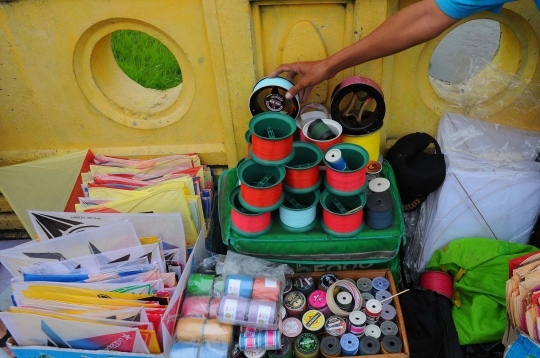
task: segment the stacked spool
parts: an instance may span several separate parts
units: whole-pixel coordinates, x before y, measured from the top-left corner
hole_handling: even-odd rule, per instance
[[[323,209],[323,229],[329,234],[338,237],[354,237],[363,229],[363,212],[366,202],[365,187],[367,186],[366,169],[369,159],[369,155],[365,149],[355,144],[347,143],[340,143],[329,148],[325,151],[323,160],[326,167],[326,176],[324,183],[326,189],[321,196],[321,202]]]

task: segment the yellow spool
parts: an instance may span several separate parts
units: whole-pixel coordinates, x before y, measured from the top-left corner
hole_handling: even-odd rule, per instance
[[[355,136],[343,134],[342,137],[342,142],[347,143],[352,143],[360,146],[364,148],[368,152],[370,161],[378,161],[380,152],[380,143],[381,139],[380,134],[380,129],[374,132],[366,135],[361,135]]]

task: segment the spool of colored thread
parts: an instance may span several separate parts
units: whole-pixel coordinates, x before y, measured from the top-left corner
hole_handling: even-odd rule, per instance
[[[277,306],[276,302],[269,301],[263,300],[256,300],[252,299],[249,303],[247,322],[250,326],[251,325],[263,328],[277,329],[278,317]]]
[[[369,160],[368,153],[362,147],[349,143],[341,143],[333,146],[325,152],[324,162],[327,167],[325,181],[324,181],[326,189],[336,195],[347,196],[361,193],[367,185],[366,174],[366,167]],[[326,158],[326,153],[334,149],[339,149],[343,158],[347,165],[346,170],[337,170],[332,167]]]
[[[382,277],[375,277],[372,281],[373,289],[372,294],[375,295],[376,295],[377,292],[381,290],[388,290],[389,286],[389,282],[386,278]]]
[[[239,337],[239,344],[240,350],[244,351],[249,350],[257,350],[261,349],[268,350],[275,350],[281,348],[281,332],[274,330],[268,330],[270,331],[253,332],[255,333],[249,332],[241,333]]]
[[[330,149],[325,153],[325,158],[328,163],[332,168],[336,170],[341,171],[345,170],[347,167],[347,165],[339,149]]]
[[[327,291],[330,286],[339,280],[338,276],[332,273],[328,273],[324,274],[320,277],[318,287],[320,290]],[[337,294],[338,290],[335,290],[337,291],[333,294]]]
[[[367,323],[373,323],[377,322],[381,314],[382,310],[382,305],[379,300],[373,299],[369,300],[366,304],[365,311],[366,315]]]
[[[306,311],[307,307],[307,302],[305,297],[302,293],[297,291],[293,291],[286,295],[284,299],[284,305],[288,315],[291,317],[296,317],[301,318]]]
[[[365,309],[366,303],[370,300],[375,299],[373,295],[370,293],[362,293],[362,299],[363,299],[361,308],[364,309]]]
[[[381,333],[386,336],[393,336],[397,335],[399,330],[397,325],[394,322],[388,321],[384,322],[383,322],[380,327]]]
[[[360,354],[363,355],[375,355],[380,353],[380,345],[378,340],[372,337],[368,336],[364,336],[360,341]]]
[[[286,278],[286,284],[283,292],[283,296],[287,295],[288,293],[292,292],[293,288],[293,282],[290,278]]]
[[[316,119],[309,123],[308,128],[309,137],[316,140],[330,140],[336,137],[336,136],[332,131],[328,125],[321,119]]]
[[[368,181],[370,181],[374,179],[379,177],[382,170],[382,165],[379,161],[375,160],[370,160],[368,163],[366,170],[367,170],[367,177]],[[372,158],[372,154],[369,149],[365,148],[370,154],[370,159]]]
[[[305,297],[309,297],[309,294],[315,290],[315,282],[313,278],[311,276],[307,275],[301,275],[294,280],[294,289],[297,291],[301,292]]]
[[[323,154],[319,147],[311,143],[301,142],[293,142],[293,146],[295,150],[295,154],[292,160],[285,165],[286,175],[283,184],[284,189],[289,192],[300,193],[306,193],[311,192],[319,187],[322,181],[322,180],[318,164],[322,162]]]
[[[220,299],[209,296],[191,296],[185,298],[182,311],[182,316],[187,317],[198,317],[205,318],[216,319],[217,315],[217,311],[219,307]]]
[[[317,207],[320,197],[320,193],[318,189],[313,190],[315,191],[303,194],[285,193],[285,200],[279,209],[279,224],[287,231],[297,233],[302,232],[306,232],[312,229],[316,226]]]
[[[337,237],[355,237],[363,228],[363,210],[366,200],[366,195],[362,192],[359,194],[343,194],[347,196],[341,196],[341,194],[335,194],[331,193],[329,187],[325,184],[327,189],[321,195],[320,201],[323,209],[323,221],[322,226],[323,230],[332,236]]]
[[[283,321],[282,328],[282,333],[293,343],[296,341],[297,337],[301,334],[303,329],[303,325],[301,321],[297,318],[293,317],[289,317]]]
[[[359,278],[356,283],[358,288],[359,289],[361,293],[371,293],[372,291],[372,281],[368,278]]]
[[[326,292],[322,290],[315,290],[309,295],[308,302],[308,308],[311,310],[316,310],[320,312],[327,318],[332,314],[330,310],[327,305],[326,296]]]
[[[357,354],[359,349],[359,345],[360,343],[358,338],[353,334],[347,333],[342,336],[340,340],[341,350],[342,357],[343,356],[353,356]]]
[[[453,293],[453,280],[451,276],[443,272],[435,271],[424,271],[420,276],[419,284],[422,288],[434,291],[439,293],[447,297],[452,301]]]
[[[295,358],[318,358],[319,354],[319,342],[317,338],[314,334],[310,333],[304,333],[297,337],[294,345],[295,347]]]
[[[380,300],[382,304],[391,304],[393,299],[392,296],[392,294],[386,290],[380,290],[376,292],[375,297],[379,302]],[[384,299],[384,303],[383,301]]]
[[[281,113],[262,113],[254,116],[249,123],[249,128],[252,133],[251,142],[250,155],[252,159],[261,164],[268,165],[281,165],[285,164],[293,158],[294,152],[292,144],[294,140],[292,136],[296,130],[296,124],[294,120],[288,116]]]
[[[333,336],[327,336],[322,339],[321,344],[320,350],[322,355],[326,358],[336,357],[340,356],[341,351],[341,347],[340,342],[338,338]]]
[[[263,349],[259,349],[261,350],[250,350],[244,351],[244,356],[247,358],[267,358],[268,356],[267,351]]]
[[[232,326],[218,322],[217,320],[212,319],[208,320],[199,318],[179,318],[176,329],[176,341],[197,342],[203,342],[203,341],[229,344],[232,336]]]
[[[394,335],[395,336],[387,336],[383,337],[381,344],[381,349],[384,354],[391,354],[400,353],[402,349],[403,344],[400,338]]]
[[[224,294],[227,296],[237,296],[247,298],[251,298],[252,296],[254,281],[253,277],[245,275],[228,275],[225,284],[225,289]]]
[[[370,324],[366,326],[365,331],[364,331],[366,336],[368,336],[372,337],[376,339],[380,339],[381,335],[381,329],[377,326],[374,324]]]
[[[320,333],[323,329],[325,324],[325,319],[324,315],[320,312],[316,310],[309,310],[302,316],[302,322],[305,329],[310,332],[316,334]]]
[[[269,351],[268,354],[269,358],[293,358],[293,351],[291,342],[287,336],[283,335],[281,337],[281,344],[282,342],[281,348],[273,351]]]
[[[280,308],[280,317],[283,321],[286,317],[287,319],[287,313],[285,307],[282,305]]]
[[[328,318],[325,323],[325,330],[326,334],[331,336],[340,337],[344,334],[346,333],[347,327],[347,323],[345,319],[341,317],[333,315]]]
[[[256,277],[253,282],[253,289],[252,298],[257,299],[273,301],[277,302],[279,298],[281,286],[281,282],[275,278],[265,277]]]
[[[212,292],[213,292],[212,295],[216,297],[220,297],[224,295],[223,294],[225,284],[223,280],[223,277],[219,276],[220,277],[215,277],[214,280]]]
[[[238,234],[244,237],[257,237],[269,231],[272,225],[272,219],[270,211],[261,213],[251,211],[242,205],[239,198],[241,187],[236,187],[231,192],[229,196],[229,202],[231,206],[231,229]]]
[[[337,294],[337,304],[339,308],[345,311],[349,311],[352,305],[353,299],[352,295],[348,292],[342,291]]]
[[[212,291],[214,276],[210,275],[198,274],[194,273],[189,276],[187,287],[187,292],[189,296],[208,296],[212,295]]]
[[[228,344],[221,343],[203,342],[200,348],[198,357],[213,358],[228,358],[228,348],[229,348]],[[189,357],[188,355],[183,357]]]
[[[392,321],[395,319],[396,313],[396,309],[392,306],[388,304],[383,304],[382,306],[382,310],[380,318],[380,320],[384,322],[388,321]]]
[[[384,178],[375,178],[369,182],[369,188],[372,192],[373,193],[384,193],[388,191],[390,187],[390,182],[388,179]]]
[[[351,278],[344,278],[344,280],[348,281],[354,284],[356,284],[355,280]]]
[[[348,281],[343,280],[339,280],[330,287],[328,291],[333,292],[336,288],[340,288],[345,290],[352,294],[353,298],[353,306],[352,311],[359,310],[362,304],[362,299],[361,294],[355,284]],[[335,303],[333,295],[327,295],[327,304],[333,314],[343,317],[349,317],[349,312],[343,310]]]
[[[378,229],[379,230],[387,228],[391,226],[393,221],[393,215],[392,211],[393,205],[393,199],[389,194],[385,193],[373,193],[367,197],[366,212],[366,216],[365,220],[367,225],[374,229]]]
[[[349,318],[349,329],[350,333],[351,333],[358,336],[363,336],[364,334],[366,322],[366,314],[360,311],[354,311],[350,313]]]
[[[170,355],[171,358],[199,357],[198,356],[200,344],[199,343],[189,342],[177,341],[179,342],[175,342],[171,348]]]
[[[221,299],[217,315],[218,320],[225,323],[232,324],[238,324],[242,322],[245,322],[246,318],[247,310],[249,301],[246,298],[234,296],[225,296],[221,298]]]

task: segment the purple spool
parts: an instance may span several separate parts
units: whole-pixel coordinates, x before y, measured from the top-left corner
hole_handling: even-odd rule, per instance
[[[380,290],[375,294],[375,298],[382,303],[387,305],[392,303],[393,298],[391,298],[392,294],[389,291],[385,290]],[[385,300],[384,301],[384,302],[381,301]]]
[[[381,321],[392,321],[395,319],[396,313],[396,309],[392,306],[387,304],[382,306],[382,310],[380,318]]]
[[[248,299],[240,297],[234,296],[225,296],[221,299],[220,303],[217,316],[218,320],[225,323],[236,324],[236,323],[245,322],[248,305]]]
[[[247,317],[247,323],[258,326],[267,327],[273,326],[276,324],[277,320],[276,302],[269,301],[263,300],[251,300],[249,305],[249,309]]]

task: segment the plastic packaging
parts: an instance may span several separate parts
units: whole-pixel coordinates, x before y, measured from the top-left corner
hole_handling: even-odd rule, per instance
[[[220,300],[221,299],[209,296],[191,296],[185,298],[183,305],[182,312],[182,317],[199,317],[203,318],[216,319],[217,315],[217,311],[219,306]]]
[[[191,296],[214,296],[218,297],[222,295],[223,291],[223,281],[221,277],[215,277],[212,275],[192,273],[189,278],[187,285],[187,294]]]
[[[187,342],[208,342],[230,344],[232,337],[232,326],[225,324],[223,324],[214,319],[191,318],[183,317],[178,320],[175,337],[176,341]]]
[[[280,309],[276,302],[264,300],[249,299],[236,296],[223,296],[217,314],[217,319],[223,323],[258,328],[266,330],[276,330],[279,326],[279,315]]]
[[[490,238],[514,243],[527,243],[538,213],[540,202],[540,163],[534,160],[540,147],[540,133],[523,131],[449,113],[440,120],[438,139],[447,160],[447,174],[444,184],[435,192],[430,194],[420,210],[419,218],[413,238],[405,247],[404,263],[413,282],[418,282],[419,274],[431,258],[434,252],[457,238],[472,237]]]
[[[170,358],[227,358],[229,350],[229,345],[224,343],[206,342],[202,343],[186,342],[175,342],[172,347],[170,354]]]

